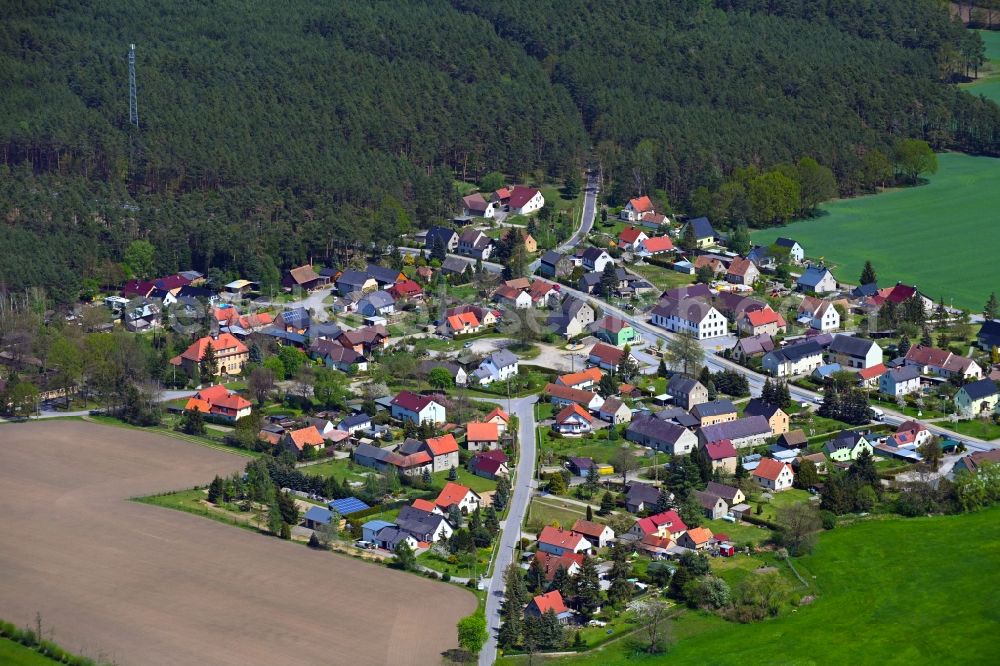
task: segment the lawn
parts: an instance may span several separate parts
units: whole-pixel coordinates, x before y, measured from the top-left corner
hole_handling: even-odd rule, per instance
[[[759,517],[765,520],[775,521],[779,509],[787,507],[800,502],[809,502],[811,495],[805,490],[792,488],[784,491],[773,493],[773,498],[768,501],[764,501],[760,500],[760,494],[755,494],[751,496],[747,503],[755,507],[753,515],[757,516],[756,511],[756,507],[759,503],[763,508],[763,512]]]
[[[983,96],[1000,104],[1000,33],[993,31],[979,30],[978,33],[981,37],[986,48],[986,54],[987,63],[979,69],[980,78],[973,82],[959,86],[976,96]]]
[[[1000,427],[991,422],[978,419],[972,420],[962,420],[954,423],[942,422],[941,426],[962,434],[986,440],[991,440],[1000,438]]]
[[[496,482],[492,480],[476,475],[464,468],[457,468],[458,480],[457,482],[465,486],[478,493],[488,491],[492,491],[496,489]],[[449,472],[439,472],[432,475],[435,487],[439,488],[443,488],[447,480]]]
[[[872,521],[823,533],[814,554],[796,561],[796,566],[807,580],[813,580],[819,595],[813,604],[758,624],[733,624],[710,615],[688,612],[671,625],[670,633],[675,643],[666,657],[637,657],[629,651],[627,641],[615,642],[597,651],[563,660],[558,663],[599,666],[622,664],[732,664],[742,666],[757,664],[905,664],[986,663],[995,661],[997,633],[1000,629],[1000,598],[991,592],[1000,584],[1000,507],[970,515]]]
[[[302,472],[310,475],[328,477],[333,476],[342,481],[346,478],[353,481],[363,481],[367,478],[367,474],[374,471],[355,464],[348,458],[332,459],[319,463],[300,468]]]
[[[730,523],[720,519],[717,520],[706,520],[701,525],[708,528],[715,534],[721,533],[727,535],[731,543],[737,546],[748,544],[758,544],[770,538],[772,532],[768,529],[744,523]]]
[[[823,215],[815,219],[796,222],[785,227],[758,231],[752,234],[754,243],[769,244],[778,236],[792,237],[803,245],[808,256],[825,259],[832,264],[836,277],[848,283],[857,283],[864,261],[870,259],[878,272],[881,284],[890,285],[899,280],[916,286],[933,299],[943,296],[948,303],[978,311],[1000,279],[1000,263],[993,260],[1000,248],[1000,236],[994,232],[995,211],[1000,207],[1000,188],[994,186],[1000,177],[1000,160],[955,153],[938,154],[939,170],[925,185],[889,191],[876,195],[835,201],[822,206]]]
[[[557,498],[541,497],[533,497],[528,509],[524,525],[530,530],[535,528],[539,529],[543,526],[557,524],[561,527],[568,529],[578,520],[586,517],[586,509],[580,506],[560,504]]]
[[[640,275],[659,289],[665,290],[694,283],[695,276],[679,272],[674,270],[651,264],[646,264],[642,265],[629,265],[628,268],[634,272]]]
[[[58,663],[36,652],[6,638],[0,638],[0,663],[9,666],[52,666]]]

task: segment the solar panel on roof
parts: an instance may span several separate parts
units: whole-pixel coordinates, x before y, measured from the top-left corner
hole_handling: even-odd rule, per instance
[[[328,503],[330,509],[338,512],[340,515],[345,516],[358,512],[366,510],[370,507],[361,500],[353,497],[334,500]]]

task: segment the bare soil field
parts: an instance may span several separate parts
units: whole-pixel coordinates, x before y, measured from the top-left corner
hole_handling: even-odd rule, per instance
[[[442,651],[456,647],[456,620],[476,609],[476,597],[461,589],[271,538],[181,512],[128,501],[132,497],[191,487],[244,467],[246,459],[154,434],[75,421],[0,425],[0,619],[31,627],[38,611],[45,626],[55,628],[54,640],[70,651],[112,659],[124,666],[135,664],[440,664]]]

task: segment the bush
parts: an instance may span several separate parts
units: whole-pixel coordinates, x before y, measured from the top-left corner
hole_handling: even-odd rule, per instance
[[[836,526],[836,515],[830,511],[825,510],[820,512],[820,516],[822,524],[824,530],[833,530]]]
[[[445,572],[442,576],[442,580],[445,582],[450,582],[451,580],[451,574],[447,572]]]

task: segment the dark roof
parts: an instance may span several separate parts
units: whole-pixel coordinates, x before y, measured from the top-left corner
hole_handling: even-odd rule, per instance
[[[354,270],[344,270],[337,282],[353,286],[361,287],[370,277],[367,273]]]
[[[457,273],[463,273],[472,262],[456,257],[448,257],[442,262],[441,269],[448,272]]]
[[[715,482],[708,482],[706,489],[706,492],[718,496],[731,503],[736,494],[739,490],[738,489]]]
[[[801,359],[819,354],[822,354],[823,349],[820,344],[811,339],[807,341],[785,347],[780,349],[776,349],[769,353],[774,355],[779,358],[794,362]]]
[[[633,504],[644,503],[654,503],[658,500],[660,492],[659,488],[648,484],[635,482],[628,486],[627,497],[627,503]]]
[[[555,266],[563,259],[564,255],[554,250],[549,250],[542,255],[540,259],[541,263],[553,266]]]
[[[371,507],[360,499],[353,497],[348,497],[334,500],[328,503],[328,506],[331,510],[336,511],[342,516],[347,516],[353,513],[366,510]]]
[[[735,413],[737,410],[735,406],[730,400],[722,399],[695,405],[691,410],[691,414],[699,419],[707,417],[718,416],[725,414]]]
[[[829,273],[828,269],[824,266],[810,266],[805,269],[797,281],[797,284],[814,287]]]
[[[733,440],[741,439],[749,436],[772,432],[766,418],[760,416],[751,416],[738,419],[734,421],[701,427],[702,437],[709,442],[726,439]]]
[[[377,309],[380,309],[395,304],[395,299],[387,291],[379,290],[368,294],[359,302],[359,306],[363,303],[368,303]]]
[[[676,406],[667,408],[656,413],[656,417],[662,420],[674,422],[681,426],[689,428],[699,426],[699,420],[680,407]]]
[[[640,416],[632,420],[627,429],[627,433],[637,433],[654,440],[673,444],[688,430],[673,423],[661,420],[652,415],[646,416]]]
[[[741,338],[736,345],[742,350],[744,354],[752,355],[769,352],[774,349],[774,343],[770,335],[765,333],[755,336]]]
[[[372,418],[364,412],[361,412],[344,417],[338,424],[338,428],[345,430],[349,428],[363,425],[371,422]]]
[[[783,247],[791,248],[796,244],[795,240],[783,237],[780,237],[776,239],[774,244]]]
[[[992,395],[998,392],[997,384],[993,381],[989,379],[983,379],[965,385],[961,390],[965,391],[969,398],[974,400],[984,398]]]
[[[444,516],[430,512],[425,511],[412,506],[405,506],[401,508],[397,518],[396,523],[402,530],[416,537],[421,538],[425,535],[435,533],[439,527],[441,522],[445,520]]]
[[[770,404],[759,398],[754,398],[749,401],[744,411],[744,416],[762,416],[769,420],[775,413],[781,409],[778,405]]]
[[[303,307],[299,307],[294,309],[285,311],[280,313],[279,317],[283,325],[292,327],[298,329],[309,329],[311,322],[310,312]]]
[[[779,442],[787,448],[793,448],[806,445],[808,440],[803,430],[797,429],[784,433],[779,436]]]
[[[671,378],[667,387],[667,392],[672,395],[677,394],[689,395],[693,391],[701,386],[700,382],[692,378],[680,374],[676,374]]]
[[[870,297],[876,295],[879,290],[877,283],[868,283],[868,284],[857,286],[852,290],[851,295],[856,298]]]
[[[381,266],[377,264],[368,264],[366,268],[366,273],[380,283],[385,284],[394,284],[400,273],[398,270]]]
[[[457,236],[456,232],[452,229],[441,227],[433,227],[426,233],[426,247],[433,248],[434,245],[437,239],[440,239],[447,249],[448,244]]]
[[[591,263],[597,260],[602,254],[606,254],[606,251],[600,248],[592,247],[588,247],[582,252],[582,256],[584,260]]]
[[[696,238],[700,239],[712,237],[716,237],[717,235],[712,225],[707,217],[699,217],[691,220],[687,223],[692,226],[694,230]]]
[[[985,344],[992,346],[1000,346],[1000,321],[994,320],[984,320],[977,335],[978,339]]]
[[[890,369],[886,374],[896,383],[901,382],[909,381],[920,377],[920,367],[913,365],[906,365]]]
[[[855,336],[841,335],[839,334],[834,336],[833,340],[828,349],[830,352],[847,354],[847,355],[861,357],[866,356],[871,347],[876,344],[871,340],[866,340]]]
[[[664,291],[661,295],[661,299],[683,300],[684,299],[701,299],[699,298],[710,299],[714,295],[706,284],[697,284],[679,287]]]
[[[295,343],[304,345],[306,341],[306,337],[305,335],[292,332],[288,332],[279,327],[271,326],[260,331],[261,334]]]
[[[177,295],[178,299],[193,298],[200,298],[209,299],[217,294],[214,290],[201,287],[196,287],[189,285],[182,286]]]

